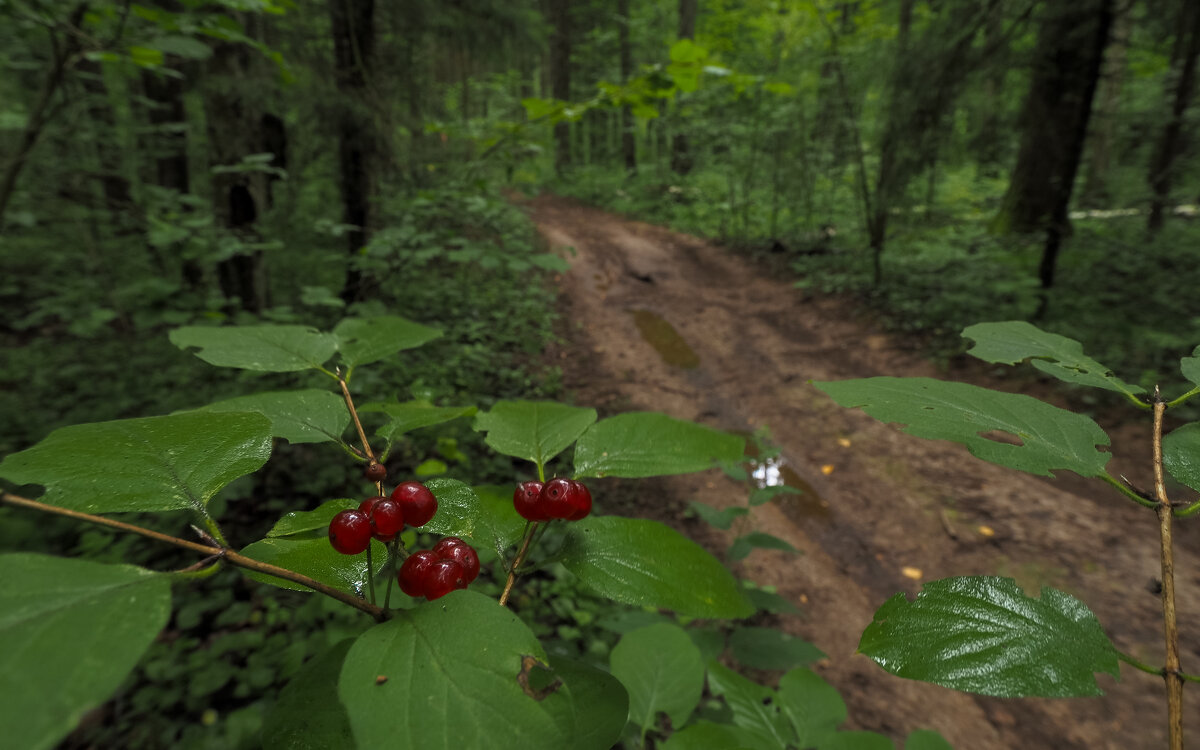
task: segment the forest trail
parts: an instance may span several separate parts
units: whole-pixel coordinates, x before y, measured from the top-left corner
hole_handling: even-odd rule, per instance
[[[836,298],[806,298],[786,279],[695,238],[546,195],[525,204],[551,249],[574,248],[566,253],[571,268],[559,278],[566,341],[558,353],[567,391],[601,411],[652,410],[734,431],[749,431],[766,424],[781,447],[784,474],[808,492],[753,509],[749,525],[790,541],[803,555],[756,549],[741,565],[741,576],[772,586],[803,610],[800,616],[771,617],[768,621],[805,638],[829,655],[814,668],[839,689],[850,710],[847,727],[883,732],[898,739],[917,728],[938,729],[958,750],[1160,748],[1165,746],[1165,705],[1161,680],[1123,666],[1121,683],[1100,675],[1103,699],[1001,700],[956,692],[891,676],[854,650],[875,609],[898,590],[914,595],[922,582],[955,575],[993,574],[1015,577],[1029,592],[1049,584],[1077,595],[1095,611],[1117,647],[1150,663],[1163,663],[1159,598],[1149,590],[1159,575],[1156,520],[1106,487],[1070,477],[1052,483],[974,459],[956,444],[921,440],[858,412],[840,408],[807,382],[879,375],[940,376],[898,336],[885,335],[864,322],[849,302]],[[655,517],[681,528],[714,550],[723,550],[735,536],[683,516],[688,499],[719,507],[745,503],[746,487],[713,473],[645,483],[628,514]],[[1200,669],[1200,573],[1195,528],[1175,545],[1184,669]],[[1139,478],[1142,454],[1129,458],[1115,434],[1115,466]],[[1200,717],[1200,690],[1185,690],[1185,716]],[[986,372],[980,367],[965,376],[979,382]],[[646,486],[663,492],[647,498]]]

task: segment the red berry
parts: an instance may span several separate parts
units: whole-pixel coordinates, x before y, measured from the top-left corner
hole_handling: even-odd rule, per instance
[[[567,521],[578,521],[590,514],[593,502],[590,492],[582,482],[571,480],[572,490],[568,495],[568,503],[573,510],[571,514],[567,516]]]
[[[432,551],[442,559],[452,559],[463,567],[465,579],[468,584],[476,578],[481,567],[477,553],[468,543],[457,537],[445,537],[434,546]]]
[[[364,471],[364,475],[367,480],[373,482],[382,482],[386,477],[387,471],[384,465],[373,460],[368,465]]]
[[[389,498],[380,498],[371,508],[370,515],[375,534],[377,538],[387,537],[389,539],[403,529],[405,521],[403,511],[399,503]]]
[[[375,496],[363,500],[358,507],[358,510],[367,514],[370,515],[376,503],[387,498],[380,496]]]
[[[571,504],[570,499],[573,489],[571,480],[564,478],[555,478],[547,482],[543,488],[538,502],[541,509],[549,518],[558,519],[566,519],[574,512],[574,508]]]
[[[432,601],[441,597],[453,590],[467,588],[464,568],[456,561],[448,559],[439,559],[431,564],[424,577],[424,591],[426,598]]]
[[[538,501],[543,487],[542,483],[535,480],[519,484],[514,492],[513,498],[515,510],[526,520],[536,522],[550,519],[542,513]]]
[[[412,597],[418,597],[425,596],[425,582],[432,564],[440,558],[436,553],[427,550],[413,553],[404,561],[397,575],[398,582],[402,591]]]
[[[370,519],[367,514],[357,510],[343,510],[334,516],[330,524],[328,533],[332,545],[339,553],[353,555],[358,554],[366,550],[370,542],[372,531]]]
[[[437,500],[431,491],[419,482],[410,481],[399,484],[392,492],[391,498],[399,503],[402,509],[404,517],[408,525],[418,527],[425,525],[435,514],[437,510]]]

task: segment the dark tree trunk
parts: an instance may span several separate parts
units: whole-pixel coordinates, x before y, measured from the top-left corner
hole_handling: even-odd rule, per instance
[[[1155,233],[1162,227],[1165,208],[1168,202],[1176,160],[1185,147],[1184,123],[1185,115],[1194,91],[1197,58],[1200,53],[1200,3],[1195,0],[1182,0],[1172,58],[1172,81],[1174,85],[1171,113],[1157,142],[1149,174],[1149,181],[1153,194],[1147,229]]]
[[[550,0],[549,6],[551,23],[553,28],[550,42],[549,57],[549,67],[551,95],[554,99],[567,102],[570,98],[570,68],[571,46],[570,7],[569,0]],[[555,169],[560,173],[571,163],[570,125],[564,121],[554,126],[555,152]]]
[[[627,82],[632,75],[633,67],[629,28],[630,24],[630,15],[629,0],[618,0],[618,36],[620,73],[622,83]],[[628,172],[633,173],[637,171],[636,143],[631,108],[627,105],[622,107],[620,115],[621,150],[625,167]]]
[[[373,123],[367,105],[367,88],[374,62],[374,0],[328,0],[334,46],[334,74],[340,96],[336,123],[339,161],[339,186],[342,198],[344,223],[355,227],[346,234],[348,257],[352,260],[370,239],[371,199],[374,178],[373,163],[376,157]],[[360,271],[352,265],[348,269],[341,296],[348,304],[362,298],[364,282]]]
[[[1113,150],[1118,138],[1117,128],[1126,67],[1126,61],[1133,21],[1133,2],[1117,3],[1114,14],[1112,37],[1106,50],[1097,91],[1090,141],[1087,147],[1087,161],[1084,185],[1081,201],[1084,205],[1099,208],[1106,208],[1111,201],[1108,180],[1111,168]]]
[[[1003,205],[992,226],[1000,232],[1046,233],[1046,240],[1039,276],[1043,289],[1052,288],[1059,247],[1070,231],[1068,209],[1088,127],[1093,100],[1112,21],[1112,0],[1053,0],[1046,6],[1034,53],[1031,85],[1021,116],[1022,136],[1017,159]]]
[[[677,174],[682,175],[689,174],[694,165],[687,134],[676,132],[672,139],[671,150],[671,170]],[[698,0],[679,0],[679,18],[678,39],[694,39],[696,20],[698,12]]]

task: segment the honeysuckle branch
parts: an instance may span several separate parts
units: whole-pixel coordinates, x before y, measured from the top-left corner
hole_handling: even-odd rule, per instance
[[[351,396],[346,379],[338,373],[337,379],[349,412],[355,426],[363,447],[363,451],[369,461],[375,461],[376,459],[361,423]]]
[[[4,492],[0,496],[0,502],[15,506],[54,514],[138,535],[205,555],[207,559],[201,562],[216,564],[221,562],[295,583],[335,599],[382,620],[385,615],[384,610],[358,597],[327,585],[291,570],[252,559],[226,546],[198,543],[135,525],[96,515],[54,506],[34,500]]]
[[[1165,404],[1165,408],[1173,408],[1185,402],[1200,393],[1200,386],[1197,386],[1178,397]]]
[[[533,538],[540,525],[538,522],[534,522],[527,528],[522,545],[511,565],[509,569],[506,583],[499,601],[501,606],[505,606],[507,602],[516,579],[518,568],[524,560],[529,549]]]
[[[1147,498],[1137,491],[1126,484],[1119,481],[1106,472],[1099,476],[1099,478],[1111,485],[1127,497],[1140,505],[1148,508],[1157,509],[1158,505],[1156,501]]]
[[[1173,551],[1172,544],[1172,524],[1174,512],[1166,493],[1163,464],[1162,434],[1163,428],[1163,417],[1167,404],[1162,401],[1156,386],[1154,397],[1152,446],[1155,495],[1158,504],[1156,510],[1160,528],[1162,599],[1164,621],[1165,661],[1162,673],[1167,689],[1168,717],[1168,737],[1170,750],[1183,750],[1183,715],[1182,700],[1183,680],[1180,666],[1176,612]]]

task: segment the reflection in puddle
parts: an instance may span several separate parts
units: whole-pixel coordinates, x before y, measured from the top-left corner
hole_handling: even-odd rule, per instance
[[[699,358],[694,351],[669,322],[658,315],[647,310],[630,310],[636,325],[643,339],[653,347],[668,365],[685,369],[694,369],[700,364]]]
[[[820,496],[810,484],[782,460],[776,457],[770,457],[761,462],[751,460],[748,467],[758,489],[782,485],[798,490],[802,494],[780,494],[774,500],[787,515],[794,519],[809,519],[828,522],[832,515],[829,503]]]

